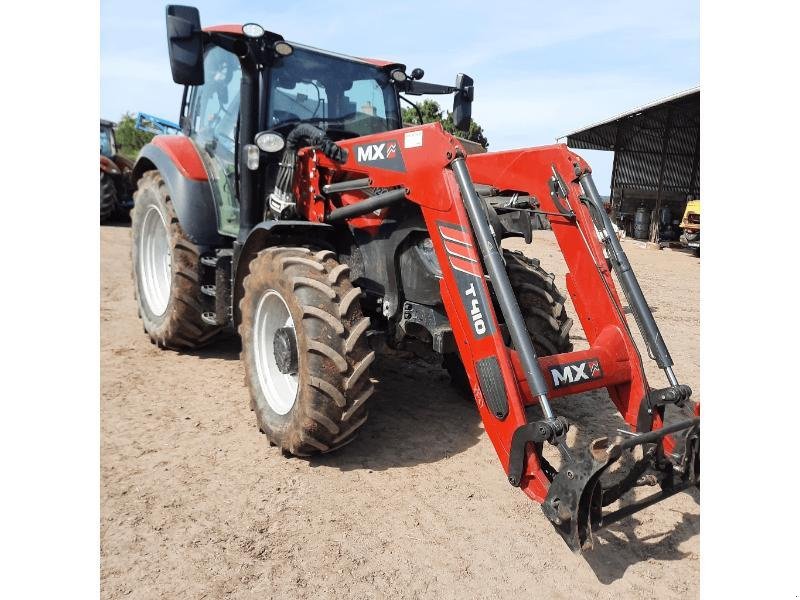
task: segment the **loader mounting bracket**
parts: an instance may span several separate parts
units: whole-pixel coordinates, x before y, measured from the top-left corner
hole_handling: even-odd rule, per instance
[[[673,404],[682,408],[692,395],[692,388],[687,385],[680,384],[660,389],[652,390],[645,396],[644,401],[640,404],[637,425],[639,431],[645,431],[650,429],[652,425],[654,414],[657,414],[663,418],[664,406],[667,404]]]
[[[518,427],[513,434],[509,459],[508,479],[510,484],[517,487],[521,485],[525,464],[526,448],[529,443],[534,444],[539,461],[544,471],[552,478],[557,473],[546,461],[542,455],[541,451],[543,442],[558,443],[562,444],[569,426],[568,421],[563,417],[557,417],[553,419],[544,419]]]
[[[699,485],[699,418],[694,418],[626,439],[617,438],[611,443],[605,437],[594,440],[586,453],[563,466],[553,480],[546,499],[542,506],[543,511],[570,548],[576,553],[593,547],[593,533],[608,525],[692,486]],[[643,485],[660,486],[660,491],[609,513],[603,514],[603,508],[618,500],[629,490]],[[600,480],[601,475],[626,453],[630,455],[632,464],[622,478],[612,485],[604,487]],[[675,458],[664,455],[662,443],[665,436],[681,432],[685,443],[683,453]],[[634,461],[631,451],[638,446],[643,446],[643,458]]]

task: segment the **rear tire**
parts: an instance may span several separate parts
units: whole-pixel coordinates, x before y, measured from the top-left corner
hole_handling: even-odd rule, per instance
[[[117,213],[118,207],[117,191],[112,176],[100,170],[100,223],[103,224],[113,217]]]
[[[565,308],[565,298],[555,285],[553,275],[542,269],[538,260],[525,257],[522,253],[503,250],[506,267],[514,294],[520,307],[527,330],[537,355],[541,357],[570,352],[574,349],[568,335],[573,323],[567,315]],[[443,366],[450,376],[452,384],[461,393],[473,397],[469,382],[459,354],[454,353],[443,355]]]
[[[376,354],[367,347],[366,334],[371,321],[362,314],[360,303],[361,290],[352,285],[348,277],[349,268],[337,261],[333,252],[326,250],[315,251],[302,247],[273,247],[262,251],[250,263],[249,273],[244,280],[244,295],[240,303],[241,321],[239,328],[246,379],[259,428],[273,444],[292,455],[306,456],[336,449],[350,442],[367,419],[366,401],[375,390],[369,376],[369,368]]]
[[[210,342],[219,332],[221,328],[207,325],[201,317],[199,273],[200,269],[200,250],[188,237],[181,227],[174,209],[165,183],[157,170],[145,172],[139,181],[132,212],[132,261],[135,296],[145,331],[158,347],[180,350],[197,348]]]

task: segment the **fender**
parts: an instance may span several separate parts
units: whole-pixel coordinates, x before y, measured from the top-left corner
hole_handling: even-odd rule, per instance
[[[112,160],[105,156],[101,155],[100,158],[100,171],[107,173],[111,175],[120,175],[121,173],[120,169],[117,166]]]
[[[230,241],[218,233],[218,217],[207,173],[193,142],[186,136],[156,136],[151,142],[142,148],[133,171],[132,184],[136,185],[144,173],[149,170],[157,169],[165,181],[174,207],[181,225],[188,236],[198,245],[215,247],[229,245]]]
[[[262,250],[277,243],[283,238],[292,238],[313,239],[315,244],[335,251],[334,238],[335,228],[329,224],[305,221],[275,220],[267,220],[256,225],[250,232],[235,260],[234,264],[232,300],[234,327],[240,323],[239,302],[243,294],[243,280],[249,272],[250,261]]]

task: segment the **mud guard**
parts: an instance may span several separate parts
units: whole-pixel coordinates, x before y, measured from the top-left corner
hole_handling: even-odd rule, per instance
[[[258,224],[253,228],[239,251],[234,262],[235,270],[233,277],[234,282],[232,296],[234,327],[238,326],[240,318],[239,309],[239,301],[243,294],[243,279],[249,271],[249,263],[260,251],[276,243],[275,240],[283,236],[313,239],[318,246],[326,246],[335,251],[333,243],[334,227],[328,224],[305,221],[280,220],[268,220]]]
[[[181,225],[188,236],[198,245],[217,247],[230,244],[230,240],[218,233],[218,218],[208,177],[193,143],[186,136],[156,136],[153,141],[142,148],[133,170],[132,182],[134,186],[147,170],[158,169],[169,190],[169,194]]]

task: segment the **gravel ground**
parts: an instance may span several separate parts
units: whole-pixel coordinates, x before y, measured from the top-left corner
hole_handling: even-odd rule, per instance
[[[508,484],[474,407],[458,397],[441,369],[384,359],[374,371],[376,388],[369,420],[356,441],[335,454],[309,460],[284,458],[258,431],[249,406],[236,339],[197,352],[181,353],[157,350],[142,331],[134,303],[129,260],[130,230],[123,226],[101,227],[101,589],[103,598],[496,598],[517,595],[544,598],[683,598],[699,596],[699,493],[677,495],[601,532],[594,552],[573,556],[533,501]],[[699,260],[683,252],[650,250],[626,239],[625,246],[672,353],[679,378],[699,391]],[[578,424],[571,435],[586,436],[615,427],[620,421],[604,391],[554,401],[559,412]],[[551,232],[536,232],[534,244],[526,249],[555,274],[563,291],[565,267]],[[585,341],[577,319],[572,335],[577,348]],[[664,382],[653,364],[647,372],[655,386]]]

